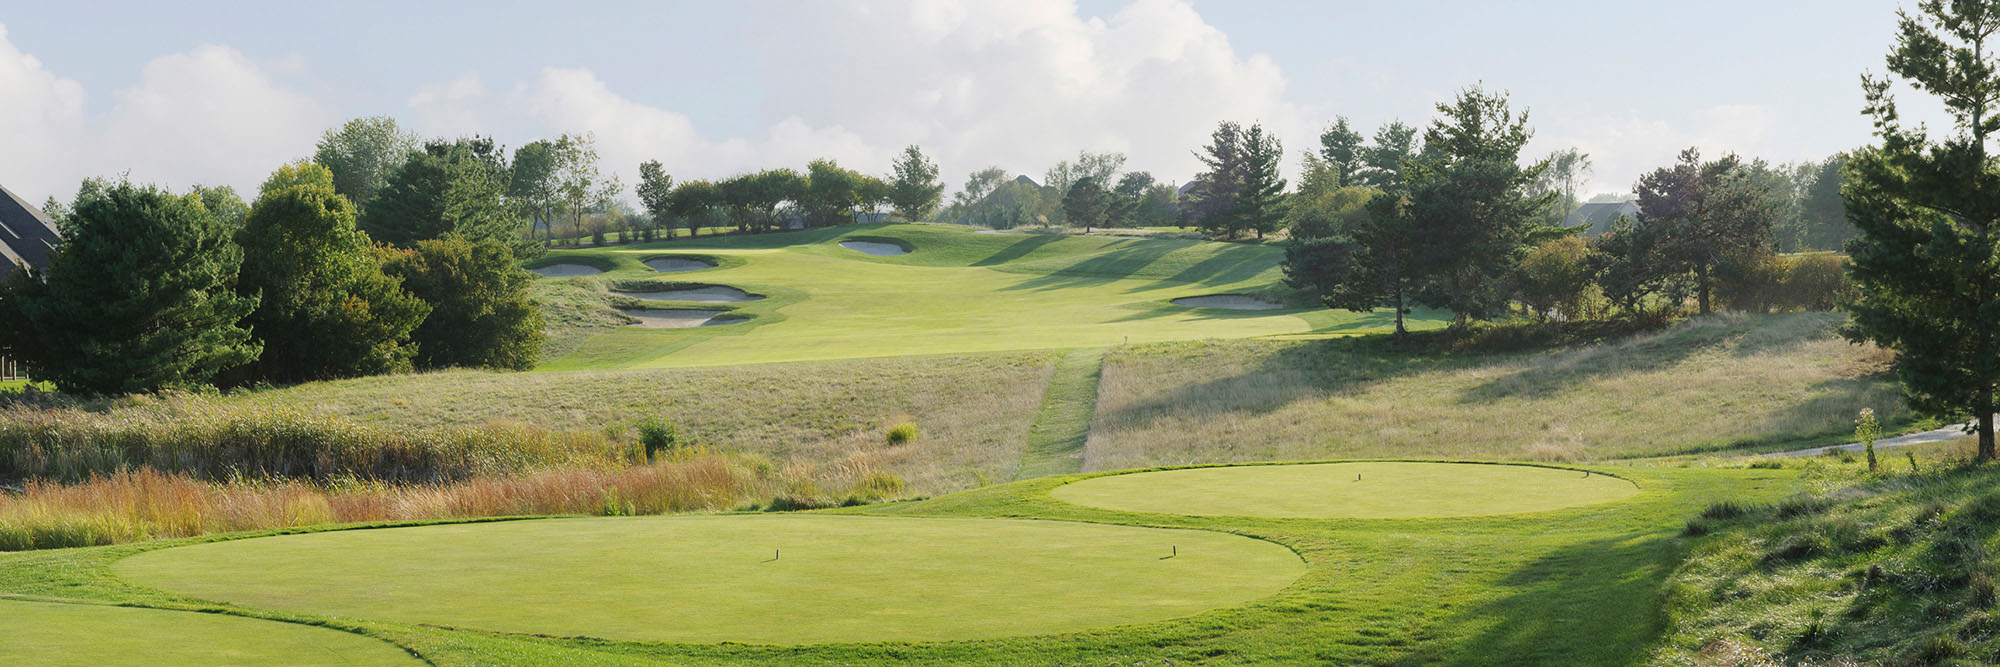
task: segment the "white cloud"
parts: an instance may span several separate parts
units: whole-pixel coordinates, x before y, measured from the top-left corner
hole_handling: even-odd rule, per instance
[[[0,145],[0,183],[37,205],[48,195],[73,190],[77,159],[76,148],[84,137],[84,89],[78,82],[57,76],[45,69],[39,60],[18,50],[6,39],[6,27],[0,24],[0,101]]]
[[[1672,120],[1643,116],[1635,109],[1621,119],[1569,118],[1544,127],[1533,147],[1545,152],[1573,146],[1590,155],[1594,166],[1589,186],[1591,192],[1629,192],[1642,174],[1673,164],[1681,150],[1691,147],[1699,149],[1707,159],[1733,153],[1749,158],[1762,157],[1778,161],[1812,159],[1823,156],[1778,154],[1771,143],[1776,115],[1761,105],[1722,105],[1696,110],[1685,118]]]
[[[760,30],[769,108],[796,114],[812,125],[848,128],[881,153],[915,142],[934,154],[951,181],[992,163],[1033,175],[1082,149],[1128,153],[1128,168],[1150,170],[1164,180],[1186,180],[1199,168],[1190,152],[1204,142],[1218,121],[1262,122],[1280,135],[1295,154],[1316,136],[1311,122],[1285,98],[1286,79],[1269,57],[1237,53],[1225,35],[1179,0],[1136,0],[1105,20],[1084,19],[1067,0],[973,1],[917,0],[912,1],[788,3],[765,5]]]
[[[264,69],[231,47],[210,45],[153,60],[144,67],[139,85],[116,94],[117,102],[97,132],[94,168],[102,173],[129,169],[133,180],[183,186],[197,183],[234,185],[240,190],[252,189],[280,164],[310,156],[319,133],[335,119],[319,102],[278,85]]]
[[[139,83],[114,95],[115,103],[109,111],[93,117],[86,108],[83,85],[45,70],[39,61],[11,46],[0,26],[0,116],[0,182],[35,203],[48,196],[66,199],[84,177],[130,172],[132,179],[182,188],[197,183],[253,188],[280,163],[309,156],[319,132],[332,117],[322,105],[277,83],[264,68],[228,46],[202,46],[186,53],[163,56],[144,65]],[[298,71],[304,65],[294,62],[278,66]]]

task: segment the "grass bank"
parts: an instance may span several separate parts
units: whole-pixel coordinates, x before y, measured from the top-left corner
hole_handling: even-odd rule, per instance
[[[1874,348],[1851,345],[1834,333],[1841,316],[1822,314],[1698,317],[1663,331],[1589,345],[1513,353],[1405,352],[1381,339],[1301,341],[1212,341],[1120,347],[1106,358],[1085,470],[1230,461],[1297,460],[1338,457],[1407,457],[1555,461],[1597,460],[1745,448],[1850,434],[1857,411],[1871,407],[1893,426],[1912,422],[1888,370],[1889,355]]]
[[[1802,463],[1814,484],[1810,492],[1769,503],[1737,501],[1711,505],[1682,532],[1692,552],[1670,579],[1665,606],[1671,629],[1653,659],[1659,664],[1943,664],[1986,665],[2000,662],[2000,593],[1996,593],[1996,545],[2000,543],[2000,479],[1990,466],[1970,466],[1963,461],[1970,444],[1962,441],[1941,457],[1934,446],[1923,453],[1897,451],[1884,457],[1882,472],[1870,475],[1859,456],[1821,457]]]

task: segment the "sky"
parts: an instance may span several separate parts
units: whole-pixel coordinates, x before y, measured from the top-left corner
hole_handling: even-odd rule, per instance
[[[32,201],[70,197],[85,176],[121,174],[165,186],[229,185],[249,194],[279,164],[309,157],[321,133],[349,118],[385,114],[426,137],[487,135],[510,147],[563,133],[594,132],[605,167],[632,186],[640,161],[657,158],[676,179],[712,178],[828,157],[864,172],[887,174],[894,155],[913,143],[937,160],[948,185],[990,165],[1035,176],[1081,150],[1124,152],[1128,169],[1150,171],[1163,182],[1184,182],[1200,170],[1193,154],[1220,120],[1261,123],[1282,138],[1291,167],[1333,117],[1346,116],[1367,134],[1384,121],[1430,122],[1436,105],[1471,84],[1508,92],[1535,129],[1532,156],[1575,147],[1591,156],[1590,192],[1621,192],[1689,146],[1782,162],[1814,160],[1870,142],[1859,82],[1862,71],[1882,73],[1898,3],[1885,0],[1604,2],[1143,0],[818,0],[601,2],[146,2],[41,2],[0,6],[0,184]]]

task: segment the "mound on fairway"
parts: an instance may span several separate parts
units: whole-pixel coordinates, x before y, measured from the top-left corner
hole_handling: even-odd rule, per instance
[[[621,311],[639,321],[630,326],[645,328],[686,328],[723,325],[743,321],[739,319],[717,319],[725,313],[718,311],[691,309],[639,309]]]
[[[838,243],[841,247],[874,256],[886,256],[905,255],[909,253],[899,245],[891,243],[853,240],[855,241],[845,241]]]
[[[754,301],[764,299],[762,295],[752,294],[738,288],[718,285],[651,291],[618,291],[613,293],[643,300],[668,301],[681,301],[711,303],[733,303]]]
[[[1213,516],[1391,519],[1476,516],[1536,512],[1620,500],[1637,494],[1637,486],[1623,479],[1580,471],[1520,465],[1410,462],[1358,462],[1322,464],[1227,466],[1137,473],[1093,478],[1059,487],[1051,494],[1057,499],[1079,505],[1136,512]]]
[[[682,258],[655,258],[643,262],[645,266],[655,271],[667,273],[694,271],[716,268],[715,264],[694,259]]]
[[[602,269],[588,265],[568,263],[560,263],[527,269],[542,277],[573,277],[594,275],[604,273]]]
[[[423,664],[398,647],[359,635],[324,628],[217,614],[125,607],[16,601],[0,602],[0,662],[18,665],[378,665]]]
[[[1236,310],[1272,310],[1284,308],[1283,304],[1245,295],[1208,295],[1202,296],[1176,298],[1171,301],[1175,305],[1192,308],[1206,308]]]
[[[1300,558],[1281,545],[1223,533],[1035,520],[891,518],[813,514],[561,519],[314,533],[205,544],[147,552],[114,564],[120,577],[185,594],[260,608],[499,631],[646,641],[799,644],[842,642],[963,640],[1050,633],[1168,619],[1241,604],[1272,594],[1304,572]]]

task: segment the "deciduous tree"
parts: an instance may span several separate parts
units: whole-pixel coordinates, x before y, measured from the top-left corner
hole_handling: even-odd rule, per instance
[[[938,181],[938,165],[923,154],[918,146],[912,145],[907,147],[893,165],[893,178],[890,182],[888,200],[897,215],[908,221],[917,221],[925,219],[935,212],[942,200],[943,184]]]
[[[417,136],[400,129],[394,119],[384,115],[349,120],[340,127],[327,130],[317,144],[313,161],[332,171],[336,192],[348,197],[358,208],[365,209],[387,184],[389,178],[417,147]]]

